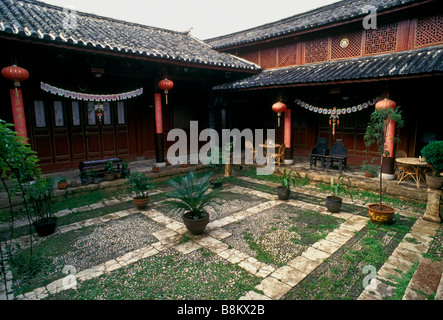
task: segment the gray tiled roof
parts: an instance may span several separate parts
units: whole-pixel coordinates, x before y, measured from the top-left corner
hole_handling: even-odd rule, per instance
[[[206,40],[204,41],[216,49],[221,49],[251,43],[285,35],[295,32],[307,30],[317,27],[324,26],[329,24],[367,16],[369,11],[362,9],[369,5],[375,7],[378,12],[407,4],[407,3],[423,1],[424,0],[344,0],[300,14],[295,15],[281,20],[238,32]]]
[[[262,69],[257,65],[229,54],[217,52],[208,45],[185,32],[179,32],[137,24],[81,12],[77,12],[76,19],[77,28],[64,30],[63,21],[72,22],[67,19],[68,12],[64,12],[63,8],[34,0],[0,0],[0,34],[8,34],[22,38],[35,39],[35,41],[46,41],[79,47],[93,48],[107,52],[112,51],[125,54],[150,57],[149,58],[173,61],[184,63],[204,65],[210,68],[237,69],[245,71],[257,71]]]
[[[443,45],[413,50],[359,58],[305,65],[295,66],[270,70],[265,70],[259,74],[234,82],[229,83],[216,86],[212,90],[236,90],[256,88],[262,88],[278,86],[287,86],[299,84],[321,83],[325,83],[333,81],[339,81],[371,79],[408,76],[428,73],[443,72]]]

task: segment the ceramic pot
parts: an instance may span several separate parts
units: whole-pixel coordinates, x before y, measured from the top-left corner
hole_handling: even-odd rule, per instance
[[[185,213],[182,217],[184,223],[189,232],[194,235],[198,235],[203,233],[205,228],[209,222],[209,215],[207,212],[206,216],[200,219],[194,219],[193,220],[192,215],[189,211],[188,213]]]
[[[340,197],[333,196],[330,196],[326,197],[326,206],[328,210],[329,211],[333,213],[337,213],[340,211],[342,204],[342,198]]]
[[[223,184],[223,180],[214,180],[209,182],[211,183],[211,184],[213,188],[221,188]]]
[[[44,237],[52,234],[55,232],[57,225],[57,217],[50,217],[52,218],[47,218],[41,219],[33,223],[34,226],[37,233],[40,237]]]
[[[277,194],[279,199],[282,200],[288,200],[290,196],[290,190],[280,186],[278,187],[277,188]]]
[[[146,208],[150,198],[148,197],[136,197],[132,199],[135,205],[138,209],[142,210]]]
[[[382,204],[381,206],[377,203],[375,204],[370,204],[367,206],[368,210],[368,214],[371,220],[372,221],[376,223],[387,223],[391,222],[393,218],[395,213],[395,209],[394,208],[387,205]]]
[[[112,173],[105,173],[104,177],[106,181],[110,181],[114,180],[114,174]]]

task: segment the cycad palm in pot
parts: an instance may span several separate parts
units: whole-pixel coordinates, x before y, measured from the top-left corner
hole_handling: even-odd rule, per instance
[[[174,213],[182,214],[183,222],[190,233],[195,235],[202,234],[204,230],[209,222],[209,214],[206,209],[216,203],[217,195],[216,190],[210,188],[210,182],[211,174],[208,174],[198,177],[194,171],[190,171],[188,174],[178,179],[169,180],[169,184],[174,190],[168,195],[172,198],[166,202]]]

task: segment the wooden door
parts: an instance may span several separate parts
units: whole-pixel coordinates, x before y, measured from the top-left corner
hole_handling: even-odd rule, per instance
[[[34,101],[34,107],[31,113],[32,125],[32,144],[40,159],[40,164],[43,171],[54,171],[69,168],[76,168],[81,161],[116,157],[128,158],[129,154],[129,144],[126,105],[122,102],[103,102],[105,112],[100,122],[95,113],[95,103],[66,100],[44,100]]]

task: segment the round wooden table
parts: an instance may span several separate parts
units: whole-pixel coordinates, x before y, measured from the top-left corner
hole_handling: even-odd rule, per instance
[[[417,188],[420,188],[420,181],[425,182],[425,173],[430,169],[430,165],[425,161],[418,158],[411,158],[399,158],[395,160],[398,165],[399,170],[398,183],[410,177],[417,183]]]

